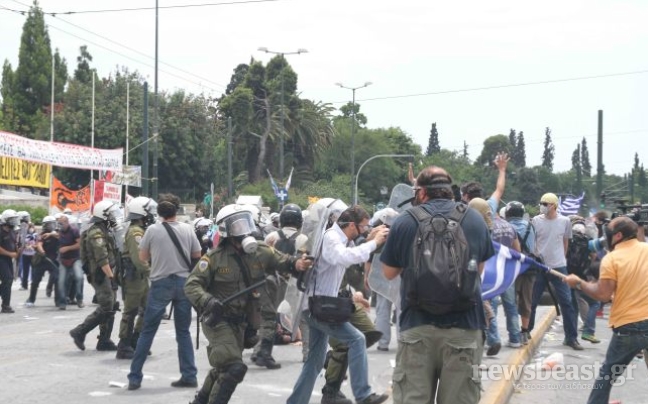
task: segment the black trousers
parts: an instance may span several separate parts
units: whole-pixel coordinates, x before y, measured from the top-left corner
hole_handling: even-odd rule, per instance
[[[37,292],[41,281],[45,273],[45,272],[49,272],[49,279],[55,286],[57,283],[58,275],[59,271],[57,267],[50,263],[46,259],[38,265],[32,268],[32,281],[30,289],[30,293],[28,301],[34,303],[36,299]],[[58,288],[54,286],[55,302],[58,294]]]
[[[11,289],[14,277],[13,269],[13,265],[10,264],[11,260],[7,257],[3,257],[0,261],[0,298],[2,302],[2,306],[10,306],[11,294]],[[7,260],[3,259],[7,258]]]
[[[30,255],[24,255],[24,253],[21,257],[21,286],[23,289],[27,289],[28,285],[29,277],[31,266],[32,256]]]

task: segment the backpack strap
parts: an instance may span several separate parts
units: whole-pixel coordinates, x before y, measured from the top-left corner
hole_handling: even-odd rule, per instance
[[[531,222],[529,222],[526,229],[525,234],[522,239],[522,243],[521,248],[523,250],[528,250],[527,245],[527,241],[530,234],[530,231],[532,226]]]
[[[431,214],[421,206],[417,206],[407,210],[408,213],[414,217],[417,221],[417,222],[421,222],[425,220],[431,216]]]
[[[277,232],[280,238],[280,239],[285,240],[288,238],[286,236],[282,229],[279,229]]]
[[[465,216],[468,209],[467,210],[467,205],[466,205],[462,203],[456,203],[455,205],[455,209],[453,209],[448,217],[450,219],[457,222],[457,223],[461,224]]]

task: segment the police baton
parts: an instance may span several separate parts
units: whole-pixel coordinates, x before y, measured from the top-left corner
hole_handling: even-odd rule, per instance
[[[262,286],[266,283],[265,279],[253,284],[241,290],[221,301],[221,304],[224,306],[229,303],[238,298]],[[208,316],[212,313],[208,313],[202,312],[204,313],[198,313],[199,317],[197,320],[196,351],[199,349],[199,344],[200,324],[201,320],[204,320],[205,316]]]

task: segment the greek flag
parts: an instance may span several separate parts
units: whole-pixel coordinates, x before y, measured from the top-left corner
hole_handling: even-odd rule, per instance
[[[267,173],[268,173],[271,184],[274,194],[278,196],[279,192],[279,189],[269,170],[267,168]]]
[[[523,254],[493,241],[496,254],[486,261],[482,275],[482,299],[488,300],[501,294],[512,285],[517,277],[533,266],[547,271],[550,269]]]
[[[559,202],[559,212],[564,216],[577,215],[585,195],[585,192],[579,197],[574,198],[568,197],[563,198]]]

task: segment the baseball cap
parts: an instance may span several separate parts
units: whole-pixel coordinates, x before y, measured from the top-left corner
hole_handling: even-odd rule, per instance
[[[555,194],[551,193],[545,193],[541,198],[540,202],[543,203],[547,203],[553,205],[557,205],[558,203],[558,198]]]

